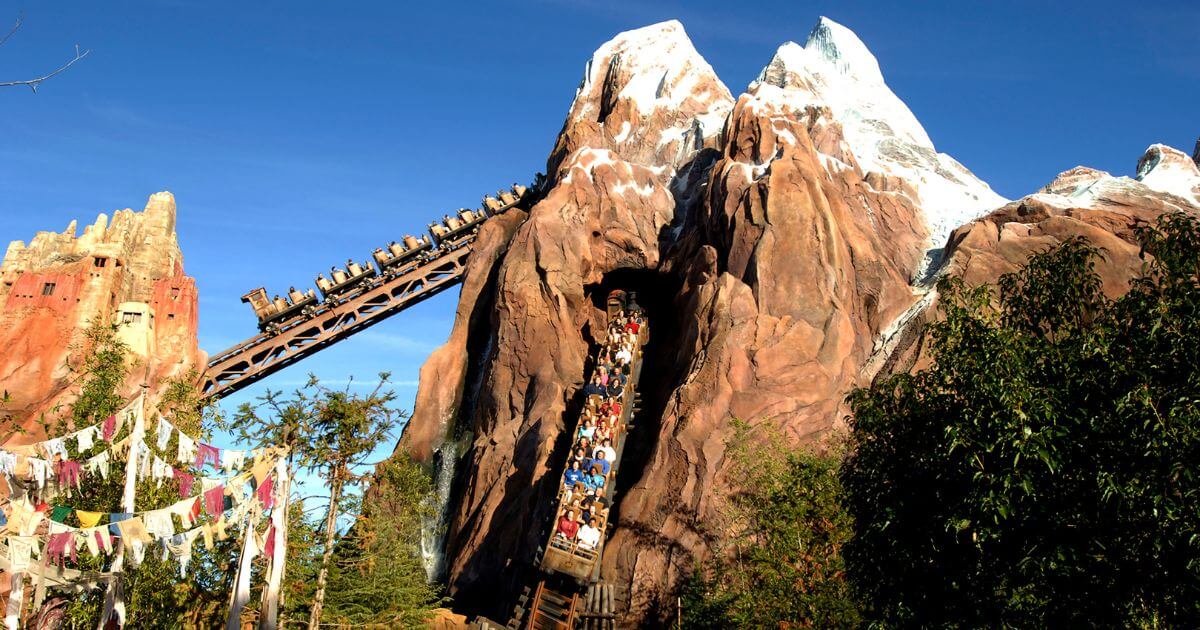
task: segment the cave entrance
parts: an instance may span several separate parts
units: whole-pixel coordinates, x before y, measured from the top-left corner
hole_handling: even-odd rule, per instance
[[[648,270],[621,269],[606,274],[600,283],[586,286],[585,291],[594,306],[593,357],[607,325],[606,308],[607,296],[614,290],[623,290],[632,294],[632,298],[645,312],[649,326],[649,337],[643,351],[643,360],[638,387],[640,401],[627,435],[616,477],[616,496],[610,517],[610,522],[619,522],[621,506],[626,491],[640,480],[655,450],[662,416],[670,396],[678,385],[690,362],[690,350],[679,346],[690,323],[684,321],[684,311],[678,303],[682,285],[681,276]],[[589,375],[594,366],[588,365]]]
[[[595,310],[595,315],[601,315],[600,321],[593,320],[599,329],[592,331],[592,344],[597,346],[604,332],[598,325],[607,323],[607,298],[612,291],[619,290],[627,292],[633,300],[645,311],[652,328],[650,343],[654,343],[653,327],[656,320],[663,316],[674,315],[673,299],[680,287],[680,282],[672,276],[645,269],[618,269],[606,274],[600,283],[588,285],[583,287]]]

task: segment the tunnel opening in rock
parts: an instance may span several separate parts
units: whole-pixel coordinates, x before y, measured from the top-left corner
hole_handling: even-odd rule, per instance
[[[690,359],[690,355],[678,347],[685,323],[676,301],[682,286],[682,278],[674,274],[642,269],[619,269],[605,275],[602,282],[584,287],[598,314],[603,312],[609,291],[619,289],[631,292],[637,303],[646,313],[650,332],[643,353],[641,376],[637,385],[640,401],[631,418],[631,423],[618,469],[615,488],[616,494],[609,521],[619,524],[622,500],[626,491],[642,477],[656,446],[660,421],[667,403]]]

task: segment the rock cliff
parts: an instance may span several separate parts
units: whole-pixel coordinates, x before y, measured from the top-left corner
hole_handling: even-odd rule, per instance
[[[946,260],[939,272],[957,274],[970,284],[993,283],[1000,275],[1017,269],[1030,255],[1050,248],[1070,238],[1085,237],[1104,253],[1096,268],[1103,281],[1104,290],[1111,298],[1123,294],[1142,265],[1134,232],[1135,225],[1152,223],[1161,213],[1182,212],[1200,216],[1200,168],[1181,151],[1159,144],[1151,145],[1137,163],[1135,177],[1116,176],[1080,165],[1061,174],[1045,187],[954,230],[946,244]],[[873,372],[888,373],[922,367],[925,363],[920,327],[936,314],[937,292],[931,288],[906,316],[888,331],[869,363]]]
[[[79,235],[75,221],[62,233],[40,232],[27,244],[19,240],[10,244],[0,268],[0,348],[0,386],[10,394],[0,414],[29,432],[14,437],[10,426],[4,438],[18,444],[44,438],[36,421],[43,413],[51,417],[56,406],[69,403],[78,392],[72,383],[78,376],[70,367],[80,364],[84,332],[92,322],[118,325],[118,336],[131,348],[135,365],[121,392],[134,397],[143,382],[153,386],[205,364],[197,345],[197,295],[194,280],[183,273],[183,261],[175,233],[175,200],[169,192],[152,194],[143,211],[119,210],[110,219],[103,213]]]
[[[455,473],[446,498],[446,575],[458,603],[495,616],[526,578],[553,507],[552,501],[607,290],[618,287],[636,291],[653,324],[642,381],[643,404],[621,463],[615,532],[604,552],[603,577],[622,586],[630,624],[667,617],[670,595],[717,533],[705,529],[726,494],[724,448],[731,417],[775,427],[799,442],[817,443],[841,422],[844,392],[871,379],[885,334],[917,312],[922,290],[910,285],[952,229],[1006,202],[952,158],[937,152],[919,122],[885,85],[877,63],[853,32],[822,18],[804,45],[784,44],[745,93],[735,100],[688,40],[680,23],[669,22],[617,35],[592,56],[551,155],[541,199],[529,212],[485,225],[467,277],[451,338],[423,368],[416,409],[400,446]]]

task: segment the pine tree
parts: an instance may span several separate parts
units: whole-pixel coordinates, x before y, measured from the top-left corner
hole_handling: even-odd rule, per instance
[[[422,467],[402,453],[398,453],[378,467],[371,481],[371,488],[364,499],[361,513],[348,533],[340,542],[331,567],[328,617],[341,623],[391,627],[419,627],[427,621],[431,610],[444,602],[437,587],[429,583],[422,560],[420,543],[423,520],[435,514],[432,479]]]
[[[323,386],[315,377],[287,398],[275,392],[269,392],[255,405],[243,405],[227,427],[250,440],[278,440],[290,447],[296,465],[301,469],[317,475],[327,484],[329,494],[319,531],[320,558],[316,562],[316,580],[309,608],[309,629],[316,630],[322,617],[332,556],[338,543],[339,520],[356,511],[360,498],[357,492],[368,478],[361,470],[370,454],[391,435],[391,431],[404,416],[404,412],[394,406],[395,392],[386,389],[390,375],[383,373],[373,391],[365,395],[352,393],[353,379],[344,390],[333,390]]]

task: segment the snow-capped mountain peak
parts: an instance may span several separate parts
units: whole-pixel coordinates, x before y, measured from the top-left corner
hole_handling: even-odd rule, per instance
[[[877,61],[863,42],[849,29],[823,16],[813,28],[803,46],[790,42],[783,44],[749,89],[751,93],[768,92],[767,85],[782,90],[780,97],[794,107],[823,106],[830,110],[833,120],[842,126],[846,145],[864,171],[896,176],[908,182],[918,194],[914,201],[923,211],[931,234],[930,247],[940,247],[953,229],[1005,203],[1004,199],[949,155],[938,153],[927,133],[908,107],[887,86]]]
[[[884,80],[877,60],[857,35],[847,28],[822,15],[809,34],[805,48],[819,54],[825,60],[836,67],[844,74],[853,76],[861,82],[883,84]]]
[[[1104,171],[1078,166],[1059,175],[1050,183],[1029,197],[1059,208],[1088,208],[1154,205],[1192,212],[1200,210],[1200,167],[1183,152],[1163,144],[1150,145],[1139,160],[1134,177],[1114,176]]]
[[[631,100],[643,114],[658,108],[676,108],[687,98],[697,96],[696,87],[701,78],[716,77],[715,72],[694,47],[680,22],[670,20],[637,29],[620,33],[597,50],[587,65],[583,82],[576,96],[585,94],[614,70],[614,66],[624,66],[633,70],[615,96]],[[727,100],[733,100],[726,87],[717,81],[716,91]]]
[[[597,49],[587,63],[551,164],[552,171],[578,150],[589,148],[610,150],[616,158],[655,168],[667,178],[705,143],[714,143],[733,104],[733,97],[708,63],[697,51],[679,22],[672,20],[620,33]]]

